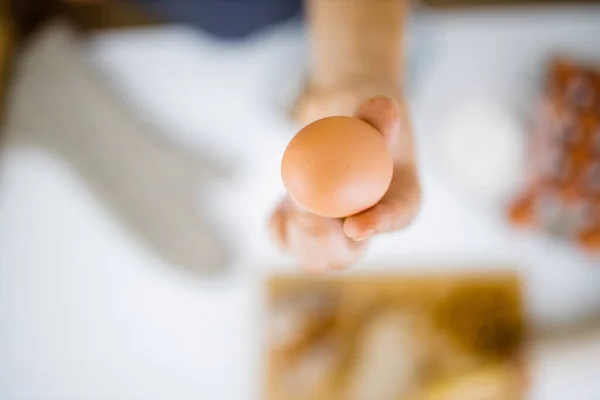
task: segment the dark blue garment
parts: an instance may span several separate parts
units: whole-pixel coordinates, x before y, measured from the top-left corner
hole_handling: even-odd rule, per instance
[[[241,38],[273,24],[284,21],[301,13],[303,0],[134,0],[147,6],[172,20],[192,24],[217,36],[227,38]]]

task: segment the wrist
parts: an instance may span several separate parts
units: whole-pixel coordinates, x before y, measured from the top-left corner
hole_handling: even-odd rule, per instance
[[[294,106],[293,111],[294,118],[302,124],[306,124],[325,117],[335,115],[352,115],[359,105],[366,99],[383,95],[394,99],[399,102],[402,102],[402,92],[400,86],[394,82],[383,81],[379,78],[373,77],[372,79],[366,78],[360,81],[349,82],[338,86],[326,88],[317,86],[311,82],[309,82],[299,97]]]

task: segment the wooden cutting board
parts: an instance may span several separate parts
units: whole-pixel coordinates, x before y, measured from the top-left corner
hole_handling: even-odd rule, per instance
[[[276,276],[271,279],[268,286],[269,318],[269,344],[267,352],[267,398],[272,400],[315,399],[346,400],[376,398],[380,400],[412,399],[513,400],[524,398],[525,392],[521,354],[525,336],[522,311],[521,286],[515,274],[501,272],[489,274],[355,276],[341,277]],[[403,339],[413,343],[405,348],[395,347],[394,340],[388,339],[383,349],[389,354],[379,361],[365,353],[365,339],[376,325],[386,320],[399,322],[397,334],[411,334]],[[410,396],[399,387],[397,394],[382,381],[389,371],[403,368],[402,359],[418,346],[425,350],[417,357],[422,359],[411,368],[420,370],[412,378]],[[366,358],[375,367],[381,361],[381,371],[372,378]],[[391,382],[397,382],[405,378],[392,373]],[[310,370],[320,372],[311,378]]]

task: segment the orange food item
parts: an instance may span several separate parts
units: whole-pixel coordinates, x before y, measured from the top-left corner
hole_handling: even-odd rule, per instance
[[[521,226],[530,226],[575,242],[582,247],[593,252],[600,251],[600,166],[600,70],[578,65],[566,60],[557,60],[549,68],[544,96],[538,114],[531,146],[532,171],[529,183],[507,213],[512,222]]]
[[[288,145],[283,156],[281,168],[282,179],[289,194],[295,202],[309,211],[321,216],[333,218],[341,218],[358,213],[375,205],[385,194],[390,184],[393,173],[393,160],[382,135],[368,123],[358,118],[339,116],[325,118],[311,123],[298,132]]]

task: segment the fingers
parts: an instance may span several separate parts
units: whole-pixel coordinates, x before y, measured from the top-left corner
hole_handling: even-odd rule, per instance
[[[361,241],[377,233],[391,232],[406,227],[414,218],[420,205],[421,192],[416,168],[414,142],[407,114],[406,108],[392,99],[381,96],[367,100],[357,109],[355,116],[364,120],[373,126],[384,136],[394,158],[394,171],[390,187],[380,202],[373,207],[356,215],[346,218],[343,229],[346,236],[357,241]]]
[[[325,271],[345,268],[356,261],[367,243],[356,242],[346,237],[343,231],[343,221],[339,219],[324,218],[311,214],[304,214],[293,212],[287,226],[288,232],[288,250],[295,254],[303,268],[312,271]]]
[[[357,242],[347,239],[340,228],[337,234],[327,240],[316,242],[308,238],[304,237],[302,241],[298,242],[298,246],[291,246],[293,251],[296,255],[301,266],[305,271],[318,273],[321,272],[341,270],[345,269],[356,262],[362,253],[368,242]]]
[[[359,106],[355,113],[355,117],[362,119],[370,124],[378,130],[384,137],[390,146],[394,145],[401,130],[399,109],[397,104],[393,99],[383,96],[379,96],[365,101]]]
[[[268,227],[271,235],[280,249],[285,249],[287,246],[287,228],[286,209],[289,207],[285,198],[277,207],[274,211],[269,220]]]
[[[269,231],[281,248],[293,254],[304,269],[309,272],[320,272],[343,269],[354,263],[367,245],[367,241],[357,242],[350,239],[343,233],[343,221],[339,219],[324,218],[304,211],[296,207],[287,197],[278,206],[273,213],[269,221]]]
[[[373,207],[353,216],[346,218],[343,228],[345,235],[354,240],[361,241],[378,233],[390,232],[404,228],[410,224],[417,214],[421,201],[421,191],[416,170],[411,166],[404,166],[400,165],[395,167],[392,182],[388,191],[382,200]]]
[[[313,271],[321,271],[344,268],[356,261],[368,243],[368,238],[377,233],[387,232],[403,228],[413,220],[420,203],[420,191],[414,159],[414,150],[412,134],[404,105],[386,97],[380,96],[366,101],[357,109],[355,116],[364,120],[377,129],[385,139],[394,158],[394,172],[389,189],[381,201],[370,209],[344,220],[322,218],[302,210],[288,200],[283,200],[272,216],[269,225],[272,235],[282,247],[296,256],[305,269]]]
[[[414,140],[406,106],[404,103],[400,103],[388,97],[382,96],[378,96],[367,100],[361,104],[355,112],[355,116],[364,120],[377,129],[384,137],[396,163],[414,164],[415,158]]]

